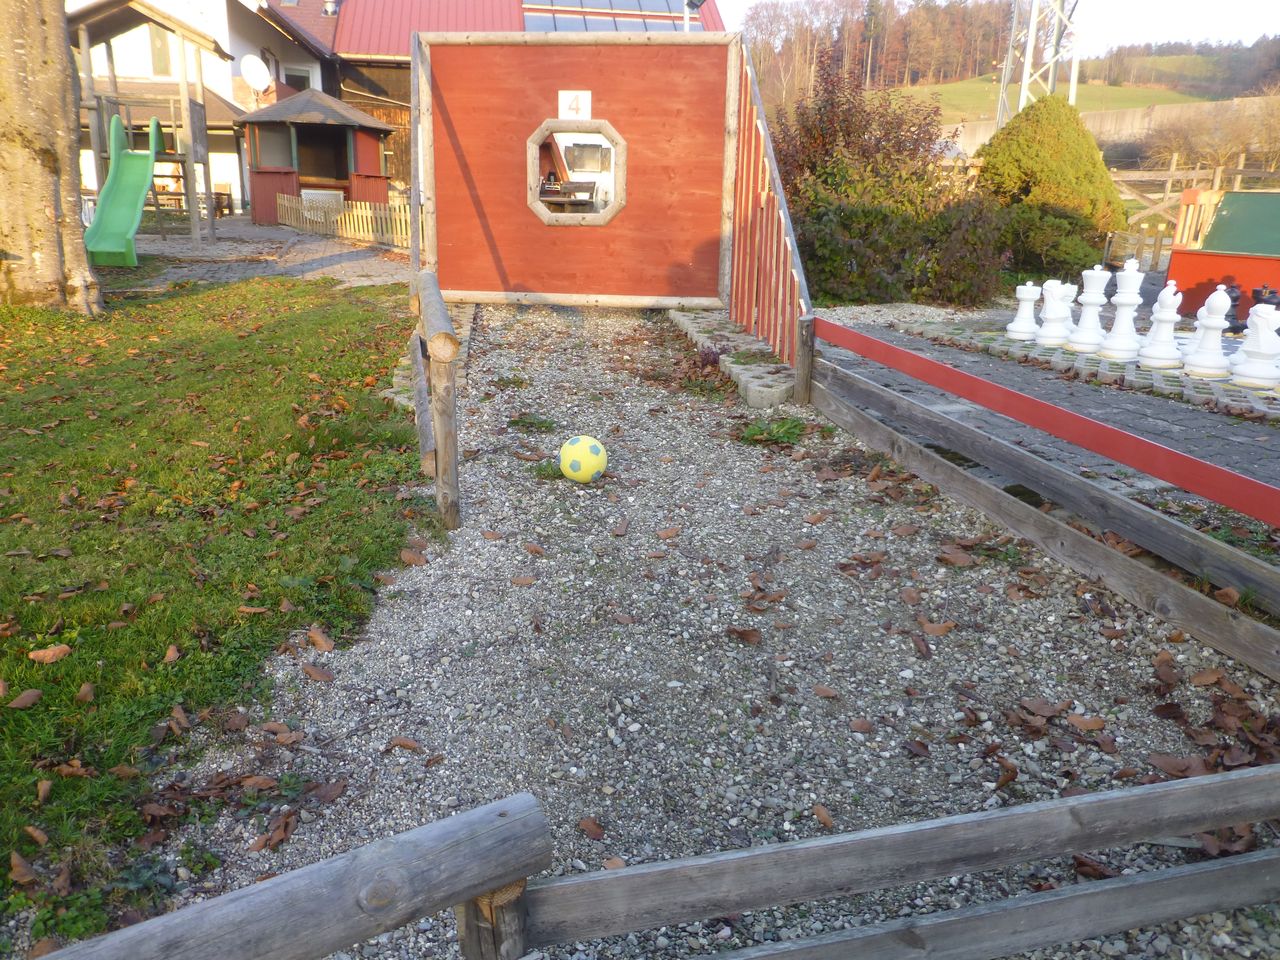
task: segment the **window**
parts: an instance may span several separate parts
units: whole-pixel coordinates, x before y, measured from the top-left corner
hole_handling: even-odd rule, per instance
[[[528,202],[531,210],[547,225],[604,225],[614,218],[626,203],[626,143],[608,122],[601,120],[546,120],[527,140]]]
[[[309,71],[293,68],[286,67],[284,70],[284,83],[298,92],[311,88],[311,75]]]
[[[300,124],[295,127],[297,136],[298,172],[301,178],[346,181],[349,175],[348,154],[348,128],[344,126],[312,124]]]

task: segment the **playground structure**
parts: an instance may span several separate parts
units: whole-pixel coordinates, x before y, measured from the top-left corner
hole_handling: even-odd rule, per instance
[[[1235,314],[1243,318],[1253,306],[1254,291],[1266,286],[1280,287],[1280,192],[1188,189],[1182,192],[1178,221],[1175,228],[1168,275],[1185,293],[1182,311],[1193,313],[1203,306],[1218,284],[1235,285],[1241,291]]]
[[[134,239],[140,224],[147,195],[151,191],[156,153],[162,141],[159,120],[153,117],[150,122],[148,150],[130,150],[121,117],[116,115],[111,118],[109,130],[109,172],[100,192],[93,221],[85,232],[84,241],[92,264],[99,266],[134,267],[138,265]]]

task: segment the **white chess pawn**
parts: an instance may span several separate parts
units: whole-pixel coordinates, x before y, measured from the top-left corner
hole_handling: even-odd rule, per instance
[[[1183,365],[1183,356],[1174,336],[1174,329],[1180,318],[1178,311],[1183,295],[1176,290],[1176,281],[1170,279],[1158,297],[1152,316],[1152,326],[1143,340],[1138,355],[1139,365],[1145,369],[1173,369]]]
[[[1068,330],[1068,335],[1075,332],[1076,324],[1073,313],[1073,305],[1080,287],[1075,284],[1067,284],[1063,283],[1061,301],[1064,313],[1064,322]]]
[[[1236,385],[1253,388],[1269,389],[1280,385],[1280,334],[1276,333],[1280,318],[1275,306],[1270,304],[1258,304],[1251,308],[1247,322],[1247,334],[1238,352],[1244,358],[1234,366],[1232,381]]]
[[[1015,294],[1018,304],[1014,320],[1006,326],[1005,334],[1011,339],[1023,341],[1035,340],[1038,329],[1035,317],[1035,305],[1041,295],[1041,288],[1030,281],[1016,287]]]
[[[1084,291],[1079,297],[1081,309],[1078,323],[1068,339],[1067,348],[1078,353],[1089,354],[1096,353],[1104,340],[1105,334],[1100,321],[1100,307],[1107,302],[1104,290],[1110,279],[1110,272],[1096,264],[1091,270],[1083,271],[1082,276]]]
[[[1109,360],[1128,361],[1137,359],[1141,344],[1134,325],[1134,314],[1141,301],[1139,290],[1145,275],[1138,270],[1139,264],[1136,259],[1130,259],[1125,262],[1123,270],[1116,274],[1117,291],[1110,301],[1117,308],[1111,329],[1101,345],[1098,355]]]
[[[1201,323],[1205,315],[1205,308],[1203,305],[1197,310],[1193,324],[1193,331],[1187,338],[1183,340],[1180,346],[1180,351],[1184,359],[1189,356],[1195,349],[1199,339]]]
[[[1199,332],[1192,350],[1185,360],[1185,372],[1191,376],[1207,379],[1224,379],[1230,376],[1230,365],[1223,350],[1222,333],[1229,324],[1225,317],[1232,304],[1224,285],[1220,284],[1207,300],[1197,324]]]
[[[1066,286],[1056,279],[1045,280],[1042,288],[1044,303],[1040,317],[1041,325],[1034,340],[1038,346],[1061,346],[1066,343],[1070,332],[1066,322],[1071,315],[1063,300]]]

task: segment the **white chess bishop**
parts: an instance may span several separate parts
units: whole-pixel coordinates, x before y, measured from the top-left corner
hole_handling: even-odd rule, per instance
[[[1116,310],[1111,329],[1101,345],[1098,355],[1109,360],[1128,361],[1137,359],[1141,345],[1134,323],[1135,310],[1141,303],[1140,288],[1145,275],[1138,270],[1139,262],[1135,259],[1130,259],[1125,262],[1123,270],[1116,274],[1117,293],[1110,299]]]
[[[1152,325],[1142,342],[1138,355],[1139,365],[1145,369],[1175,369],[1183,365],[1183,356],[1174,335],[1174,330],[1180,318],[1178,311],[1182,300],[1182,294],[1177,291],[1176,281],[1170,279],[1158,297],[1152,316]]]
[[[1252,307],[1248,315],[1246,336],[1239,350],[1242,359],[1234,365],[1232,381],[1236,385],[1258,389],[1269,389],[1280,385],[1280,334],[1276,331],[1280,323],[1280,313],[1273,304],[1257,304]]]
[[[1035,317],[1035,305],[1041,294],[1041,288],[1030,281],[1016,287],[1015,294],[1018,304],[1014,320],[1006,326],[1005,335],[1013,340],[1028,341],[1035,340],[1039,329]]]
[[[1067,342],[1067,348],[1077,353],[1088,354],[1096,353],[1106,337],[1100,319],[1100,307],[1108,301],[1104,292],[1112,274],[1100,265],[1096,265],[1091,270],[1082,271],[1083,293],[1078,297],[1081,307],[1079,319]]]
[[[1184,369],[1188,375],[1205,379],[1227,379],[1230,375],[1230,364],[1223,349],[1222,334],[1229,324],[1225,316],[1232,306],[1225,285],[1219,284],[1216,290],[1208,298],[1204,306],[1197,314],[1197,334],[1184,361]]]

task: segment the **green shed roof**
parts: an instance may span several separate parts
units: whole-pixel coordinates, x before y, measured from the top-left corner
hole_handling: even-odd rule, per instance
[[[1280,256],[1280,192],[1228,192],[1223,196],[1202,245],[1204,251],[1223,253]]]

